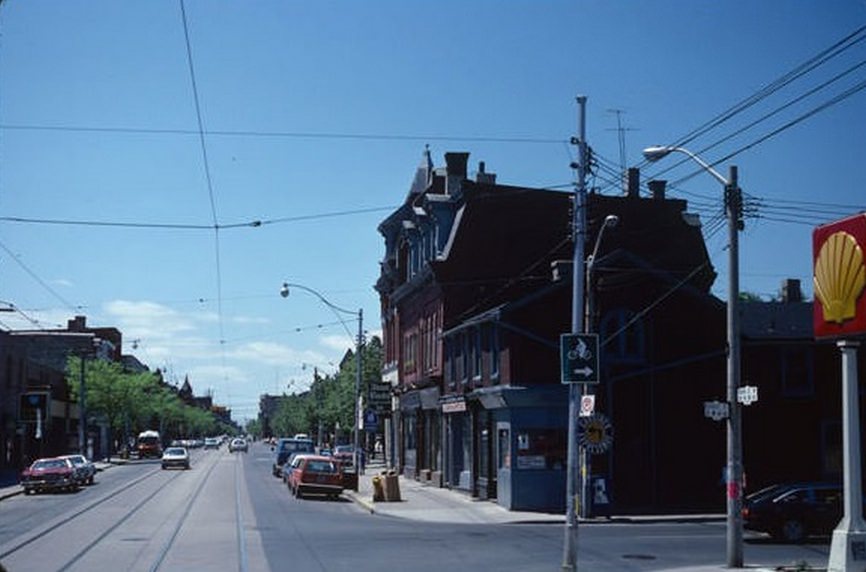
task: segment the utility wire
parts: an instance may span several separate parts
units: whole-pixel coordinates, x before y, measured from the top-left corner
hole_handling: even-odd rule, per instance
[[[78,307],[67,300],[62,296],[25,264],[17,257],[7,245],[0,241],[0,248],[8,254],[11,259],[47,291],[69,309],[75,311]]]
[[[225,230],[243,228],[256,228],[262,226],[355,215],[396,210],[397,206],[376,207],[285,217],[228,224],[209,225],[205,224],[155,223],[61,219],[35,218],[7,216],[0,217],[0,222],[10,222],[14,223],[75,226],[104,227],[142,229],[187,230]]]
[[[307,132],[251,130],[198,130],[167,128],[103,127],[71,125],[53,125],[0,123],[0,130],[77,132],[88,133],[117,134],[171,135],[198,136],[202,134],[207,137],[238,137],[343,140],[378,141],[424,141],[531,144],[569,144],[567,139],[535,137],[503,137],[460,135],[437,135],[335,132]]]
[[[222,308],[222,286],[219,224],[217,213],[210,167],[209,163],[200,102],[196,79],[194,62],[189,34],[189,29],[184,0],[180,0],[180,5],[184,34],[187,59],[197,119],[198,135],[203,162],[213,224],[218,307],[220,342],[222,348],[225,342],[223,309]],[[222,355],[223,369],[225,372],[225,352],[223,348]]]

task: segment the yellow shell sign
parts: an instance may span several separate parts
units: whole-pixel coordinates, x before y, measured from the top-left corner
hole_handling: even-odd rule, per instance
[[[861,214],[817,228],[813,234],[813,249],[815,302],[813,312],[815,335],[819,337],[840,337],[866,333],[866,298],[864,291],[866,284],[866,215]]]

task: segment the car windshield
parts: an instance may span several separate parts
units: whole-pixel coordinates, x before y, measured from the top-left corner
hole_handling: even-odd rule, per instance
[[[337,469],[335,464],[329,461],[319,460],[311,460],[306,463],[305,469],[307,472],[318,473],[336,473]]]
[[[32,467],[34,469],[45,469],[62,468],[68,466],[65,460],[59,459],[52,459],[48,460],[44,460],[35,462]]]
[[[165,454],[169,456],[176,456],[185,455],[185,450],[181,448],[170,448],[166,450]]]

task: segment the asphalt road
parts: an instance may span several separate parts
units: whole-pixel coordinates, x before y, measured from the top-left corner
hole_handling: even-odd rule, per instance
[[[165,570],[264,571],[268,570],[377,572],[463,570],[536,571],[560,570],[564,527],[556,524],[458,524],[422,522],[371,514],[349,500],[294,499],[280,480],[272,476],[270,449],[256,443],[248,454],[229,454],[226,450],[194,452],[192,470],[161,471],[158,462],[144,462],[115,467],[97,474],[97,484],[74,493],[12,497],[0,503],[0,561],[11,572],[22,570]],[[723,522],[658,522],[593,524],[580,526],[579,569],[596,571],[693,570],[704,565],[718,567],[724,562],[725,534]],[[829,547],[824,542],[795,548],[752,538],[746,545],[746,562],[792,563],[802,560],[823,567]]]

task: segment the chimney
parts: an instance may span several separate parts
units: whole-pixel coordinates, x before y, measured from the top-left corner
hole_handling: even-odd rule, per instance
[[[783,303],[793,303],[802,302],[803,300],[801,288],[801,284],[799,279],[789,279],[791,278],[782,280],[781,291],[781,299]]]
[[[640,172],[638,168],[633,167],[627,169],[624,184],[625,182],[625,188],[624,190],[627,197],[632,198],[639,198],[639,178]]]
[[[458,193],[460,189],[462,181],[466,180],[467,172],[467,166],[469,155],[467,152],[447,152],[445,155],[447,177],[446,178],[446,194],[451,195]]]
[[[484,161],[479,161],[478,171],[476,175],[476,182],[480,183],[485,184],[495,185],[496,181],[496,175],[493,173],[487,173],[485,169],[486,166]]]
[[[647,183],[653,199],[658,200],[664,200],[665,198],[667,180],[652,180]]]
[[[86,328],[86,317],[81,315],[73,317],[75,318],[68,320],[67,330],[71,332],[85,332]]]

